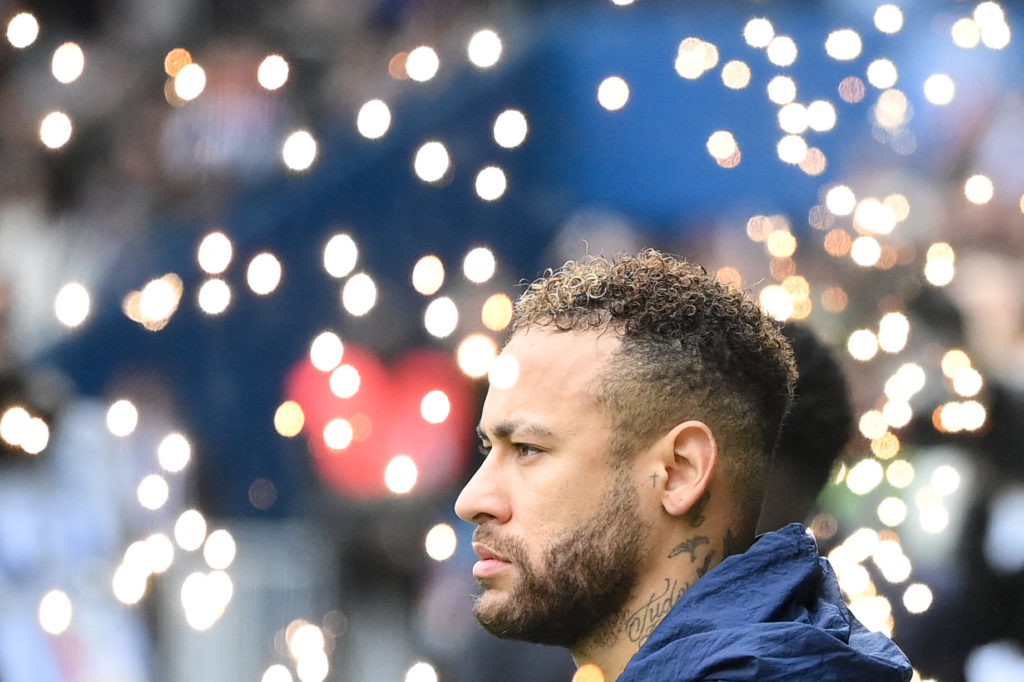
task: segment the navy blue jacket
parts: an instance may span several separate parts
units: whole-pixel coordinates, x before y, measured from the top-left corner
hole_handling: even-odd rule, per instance
[[[697,582],[679,600],[627,666],[617,682],[759,681],[818,682],[905,682],[911,679],[912,666],[901,650],[885,635],[868,631],[847,608],[832,570],[826,559],[819,558],[815,542],[798,523],[760,537],[746,553],[729,557]]]

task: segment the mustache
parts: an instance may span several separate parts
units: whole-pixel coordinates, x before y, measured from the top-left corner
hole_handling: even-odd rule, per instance
[[[521,541],[515,538],[498,535],[490,526],[478,526],[473,533],[473,542],[483,544],[517,564],[524,564],[526,555],[525,548]]]

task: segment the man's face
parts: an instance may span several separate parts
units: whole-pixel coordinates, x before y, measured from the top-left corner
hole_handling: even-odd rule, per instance
[[[499,636],[570,647],[613,626],[637,582],[643,562],[640,550],[648,534],[640,513],[636,477],[630,465],[615,467],[610,447],[612,431],[607,417],[595,403],[596,377],[607,365],[619,343],[615,334],[533,331],[514,335],[503,352],[515,361],[519,377],[504,389],[495,378],[485,400],[480,427],[482,443],[490,452],[455,504],[460,517],[478,524],[473,545],[480,558],[473,571],[483,588],[474,608],[480,623]]]

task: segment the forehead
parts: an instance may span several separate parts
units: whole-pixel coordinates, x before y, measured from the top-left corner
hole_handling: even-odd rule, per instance
[[[615,333],[594,331],[574,332],[560,332],[534,328],[514,335],[506,345],[502,353],[511,372],[504,380],[493,379],[484,405],[484,422],[490,417],[505,419],[529,416],[568,419],[581,411],[590,419],[590,410],[595,410],[594,393],[599,389],[597,381],[621,343]]]

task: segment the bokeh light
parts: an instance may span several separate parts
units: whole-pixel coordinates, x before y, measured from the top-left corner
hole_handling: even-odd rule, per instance
[[[366,138],[374,140],[383,137],[390,128],[392,120],[391,110],[385,102],[379,99],[371,99],[363,104],[357,113],[356,124],[358,132]]]
[[[467,45],[467,56],[471,63],[478,68],[489,68],[497,64],[502,54],[503,47],[501,37],[493,29],[481,29],[473,34]]]
[[[318,152],[318,145],[316,140],[309,131],[301,129],[288,134],[282,146],[281,157],[286,167],[290,170],[296,172],[302,172],[310,169],[315,162]]]
[[[56,48],[53,54],[51,62],[51,71],[54,77],[58,82],[66,84],[72,83],[80,77],[84,70],[85,64],[85,55],[80,45],[74,42],[66,42]]]
[[[261,61],[257,69],[257,82],[264,88],[271,91],[279,89],[285,85],[288,79],[289,73],[289,65],[282,55],[276,54],[270,54]]]
[[[91,307],[91,298],[88,290],[80,282],[69,282],[59,289],[54,301],[54,311],[58,321],[70,328],[78,327],[88,318]]]
[[[602,81],[598,87],[597,98],[600,105],[607,110],[612,111],[616,111],[622,109],[628,102],[630,95],[630,89],[628,84],[622,77],[616,76],[609,76]]]

